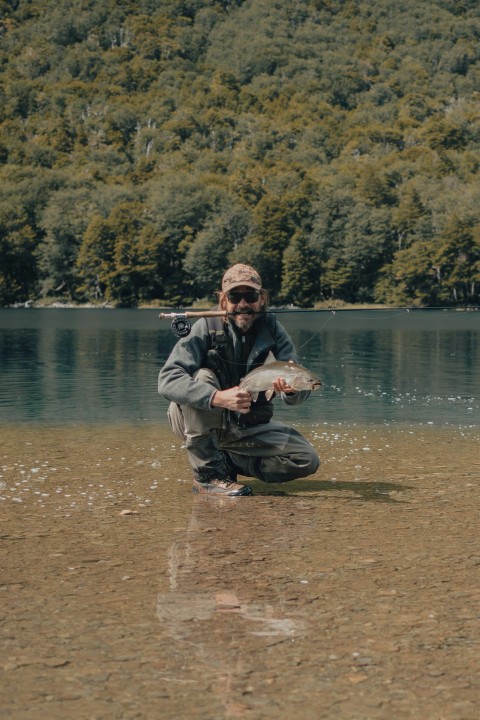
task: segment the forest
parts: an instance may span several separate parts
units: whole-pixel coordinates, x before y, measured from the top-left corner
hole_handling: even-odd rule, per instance
[[[236,261],[256,265],[274,303],[304,307],[333,302],[423,306],[462,306],[480,303],[480,5],[477,0],[198,0],[0,0],[0,305],[59,302],[136,305],[203,306],[214,301],[224,268]]]

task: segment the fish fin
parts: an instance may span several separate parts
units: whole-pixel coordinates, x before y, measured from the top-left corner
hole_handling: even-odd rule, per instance
[[[250,392],[251,397],[253,402],[256,402],[258,398],[259,394],[259,392]]]
[[[272,352],[273,351],[269,351],[267,357],[264,362],[264,365],[266,365],[273,362],[276,362],[276,359]]]
[[[275,395],[275,391],[272,387],[265,392],[265,396],[267,401],[271,400],[271,398]]]

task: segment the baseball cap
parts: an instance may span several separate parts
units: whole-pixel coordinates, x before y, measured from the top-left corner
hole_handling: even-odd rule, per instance
[[[262,281],[260,276],[256,270],[251,266],[239,263],[234,265],[225,272],[222,281],[222,291],[227,292],[238,286],[243,285],[250,287],[256,290],[262,290]]]

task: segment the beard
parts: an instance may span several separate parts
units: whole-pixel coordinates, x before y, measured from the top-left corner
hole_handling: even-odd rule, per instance
[[[235,312],[232,317],[233,321],[240,330],[245,333],[252,327],[259,314],[250,309],[247,310]]]

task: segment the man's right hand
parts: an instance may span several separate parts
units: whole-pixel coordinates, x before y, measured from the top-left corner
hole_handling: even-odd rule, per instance
[[[250,393],[244,390],[240,390],[238,386],[224,390],[217,390],[213,396],[211,403],[211,407],[219,407],[223,408],[244,414],[246,414],[250,411],[252,400]]]

